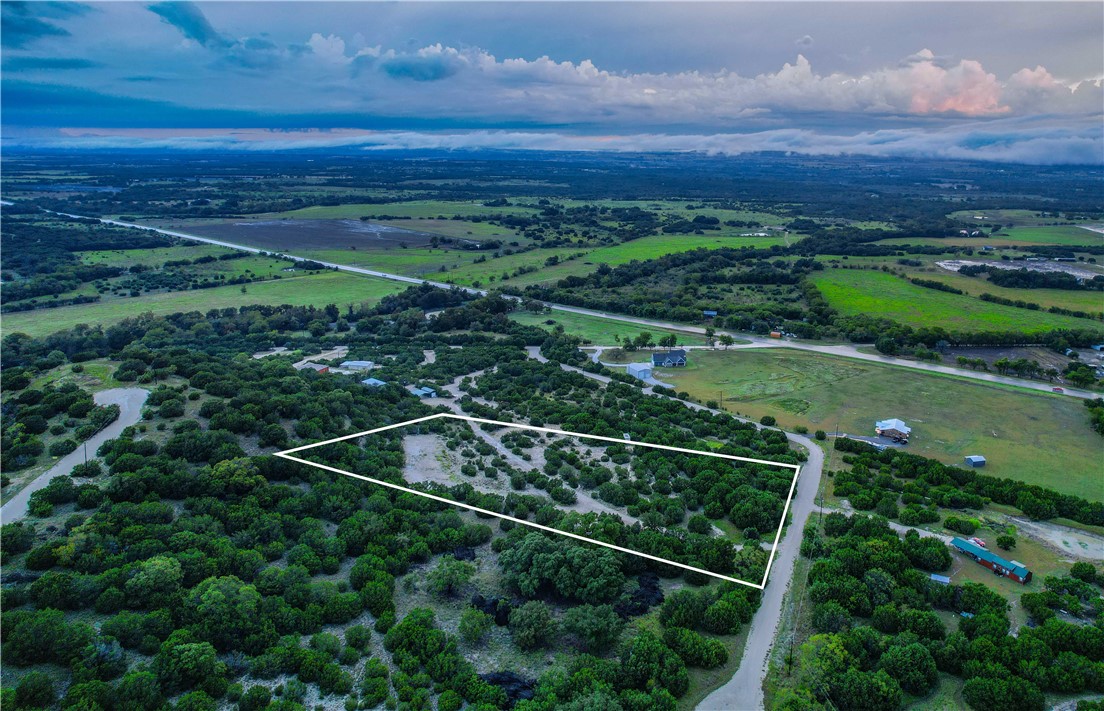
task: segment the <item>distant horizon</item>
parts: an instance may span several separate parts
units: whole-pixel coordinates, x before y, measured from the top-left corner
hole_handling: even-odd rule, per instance
[[[1099,4],[1078,2],[830,3],[486,3],[59,2],[2,4],[2,143],[5,148],[267,150],[323,146],[379,151],[428,148],[575,151],[692,151],[725,155],[769,151],[819,155],[927,157],[1041,165],[1104,165],[1104,12]]]

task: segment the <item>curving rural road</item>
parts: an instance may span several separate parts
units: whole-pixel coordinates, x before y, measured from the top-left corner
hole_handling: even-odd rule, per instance
[[[120,416],[98,433],[94,435],[74,451],[63,457],[51,468],[35,479],[0,508],[0,522],[6,523],[18,520],[27,514],[30,496],[35,492],[47,486],[52,479],[58,476],[69,474],[73,467],[84,461],[86,447],[93,454],[104,441],[118,437],[125,428],[138,422],[141,417],[141,410],[148,396],[148,391],[140,388],[117,388],[94,393],[93,398],[97,405],[120,405]]]

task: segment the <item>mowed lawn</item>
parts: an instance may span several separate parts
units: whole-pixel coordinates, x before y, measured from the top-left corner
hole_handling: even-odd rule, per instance
[[[559,311],[553,311],[547,314],[535,314],[528,312],[514,312],[509,315],[511,319],[525,325],[536,326],[550,331],[557,325],[562,325],[566,333],[577,336],[590,343],[598,345],[616,345],[615,335],[622,339],[633,338],[646,331],[652,334],[654,340],[673,332],[678,338],[678,345],[706,345],[704,336],[654,328],[586,315]],[[641,362],[648,359],[650,352],[641,351],[637,353]]]
[[[1080,399],[882,365],[805,352],[775,350],[691,351],[687,368],[665,369],[657,377],[705,401],[723,398],[726,409],[758,419],[766,414],[776,417],[780,426],[790,429],[797,426],[871,436],[876,419],[901,418],[914,429],[908,451],[958,465],[966,455],[980,454],[988,458],[987,474],[1030,482],[1094,500],[1104,500],[1104,479],[1101,475],[1104,440],[1089,427],[1088,412]]]
[[[405,289],[408,285],[383,279],[336,272],[327,272],[317,274],[246,284],[246,293],[242,293],[240,285],[155,294],[88,304],[8,314],[3,316],[4,333],[22,332],[37,337],[83,324],[108,326],[127,318],[146,313],[159,315],[257,304],[278,305],[286,304],[323,306],[332,303],[342,307],[348,304],[373,303],[388,295]]]
[[[813,280],[830,305],[844,315],[866,315],[886,318],[915,327],[943,327],[950,330],[971,331],[990,331],[1013,330],[1029,333],[1062,328],[1095,328],[1104,330],[1099,322],[990,303],[967,295],[958,295],[918,286],[892,274],[870,270],[831,269],[814,274]],[[1021,290],[1022,298],[1028,300],[1030,290]]]

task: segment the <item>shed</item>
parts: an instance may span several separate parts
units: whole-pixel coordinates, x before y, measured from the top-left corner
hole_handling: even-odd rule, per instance
[[[774,338],[782,338],[784,334],[780,331],[772,331],[769,333],[769,337]]]
[[[342,362],[340,366],[341,368],[351,370],[367,370],[373,368],[375,364],[371,361],[355,360],[348,360]]]
[[[1000,576],[1007,577],[1024,585],[1031,580],[1032,574],[1023,563],[1016,561],[1009,561],[969,541],[957,537],[952,539],[951,544],[954,548]]]
[[[970,455],[963,458],[966,464],[972,467],[978,468],[986,465],[986,460],[984,456],[978,455]]]
[[[951,578],[933,573],[930,575],[930,579],[935,582],[944,585],[949,585],[951,582]]]
[[[376,388],[385,386],[387,382],[374,378],[368,378],[361,381],[362,384],[368,387]]]
[[[708,318],[715,318],[718,314],[718,312],[714,310],[703,310],[703,317]]]
[[[896,418],[883,420],[875,423],[875,431],[877,435],[888,437],[908,438],[911,432],[911,428],[901,420]]]
[[[437,395],[436,391],[428,387],[415,387],[413,386],[408,390],[417,397],[422,398],[436,398]]]
[[[653,368],[650,363],[630,363],[627,367],[627,371],[628,375],[635,377],[641,380],[646,380],[652,377]]]

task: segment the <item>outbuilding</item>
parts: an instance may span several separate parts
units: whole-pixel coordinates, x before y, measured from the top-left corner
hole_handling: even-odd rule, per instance
[[[717,317],[718,312],[714,310],[703,310],[703,318],[711,319]]]
[[[428,387],[420,387],[410,386],[409,391],[417,397],[422,398],[436,398],[437,396],[436,391]]]
[[[631,376],[643,380],[649,380],[652,376],[653,368],[650,363],[630,363],[627,367],[627,373]]]
[[[353,370],[368,370],[373,368],[375,364],[371,361],[355,360],[348,360],[342,362],[340,366],[342,369]]]
[[[957,537],[952,539],[951,544],[955,549],[974,560],[981,565],[991,570],[997,575],[1009,578],[1022,584],[1028,583],[1032,579],[1032,574],[1023,563],[1014,560],[1009,561],[969,541]]]
[[[986,464],[986,457],[979,455],[969,455],[964,458],[965,463],[970,466],[976,468],[984,467]]]
[[[368,378],[361,381],[362,384],[368,387],[377,388],[385,386],[387,384],[386,382],[373,377],[374,378]]]
[[[328,373],[329,371],[329,366],[312,362],[305,362],[307,363],[297,364],[293,366],[297,370],[301,370],[308,369],[313,370],[321,374]]]

